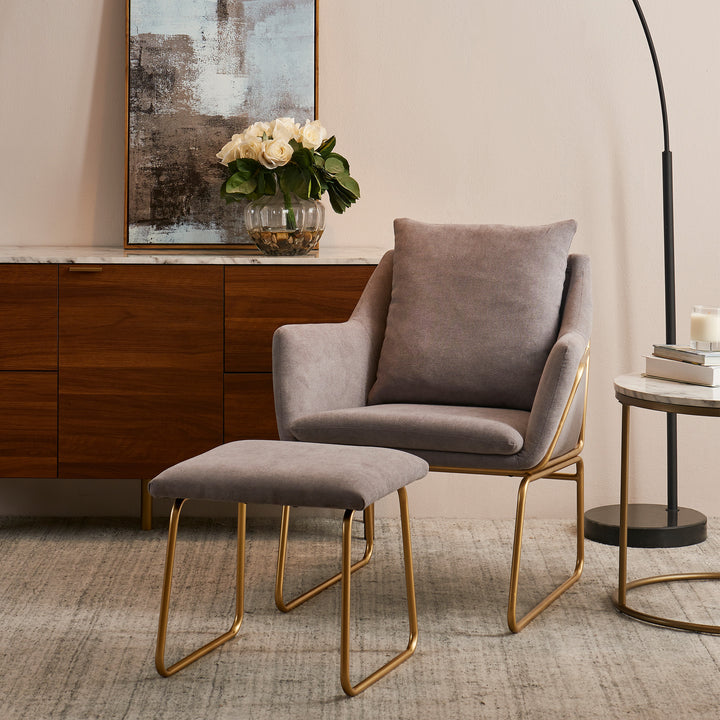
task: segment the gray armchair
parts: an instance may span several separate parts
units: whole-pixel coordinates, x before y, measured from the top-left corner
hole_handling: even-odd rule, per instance
[[[586,256],[567,254],[576,226],[573,220],[540,227],[429,225],[409,220],[395,221],[395,250],[384,255],[348,322],[337,324],[286,325],[277,330],[273,342],[273,372],[277,421],[281,440],[392,447],[404,450],[428,460],[432,470],[520,477],[508,607],[508,626],[516,633],[580,578],[583,566],[583,449],[591,316],[590,263]],[[521,618],[517,618],[518,586],[526,496],[529,484],[540,478],[567,479],[577,483],[577,553],[573,574]]]

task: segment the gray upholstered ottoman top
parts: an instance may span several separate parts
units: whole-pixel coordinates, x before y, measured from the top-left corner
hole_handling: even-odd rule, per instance
[[[159,474],[149,485],[149,493],[155,497],[187,498],[252,503],[361,510],[394,491],[426,475],[429,468],[427,462],[411,454],[387,448],[262,440],[245,440],[225,444],[173,466]]]

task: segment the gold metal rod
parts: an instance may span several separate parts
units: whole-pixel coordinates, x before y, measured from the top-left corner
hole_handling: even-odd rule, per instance
[[[545,455],[536,467],[541,467],[550,461],[561,436],[566,421],[570,411],[582,378],[585,376],[586,382],[586,388],[584,400],[583,417],[578,444],[581,449],[584,442],[584,427],[587,403],[587,385],[589,373],[589,356],[590,346],[588,342],[577,371],[569,397],[562,414],[553,438]]]
[[[620,517],[619,528],[619,569],[618,588],[613,597],[613,602],[619,612],[644,622],[674,629],[720,635],[720,625],[713,625],[677,620],[655,615],[633,608],[627,604],[627,592],[635,588],[667,582],[703,580],[720,580],[720,572],[669,574],[642,578],[627,582],[629,479],[630,412],[631,405],[623,403],[622,408]]]
[[[512,558],[511,563],[511,575],[507,613],[507,620],[509,627],[513,632],[517,632],[521,629],[516,620],[516,611],[519,580],[519,571],[521,558],[524,518],[527,489],[530,479],[530,475],[521,482],[518,491],[516,513],[516,519],[514,533]]]
[[[275,602],[277,609],[287,613],[341,580],[343,572],[340,572],[290,601],[285,602],[283,598],[283,587],[286,564],[290,506],[282,506],[281,527],[275,587]],[[363,557],[351,567],[351,572],[355,572],[366,565],[370,561],[374,546],[374,506],[372,505],[364,510],[366,545]]]
[[[246,507],[242,502],[238,504],[237,551],[236,568],[236,608],[234,620],[228,631],[175,663],[169,667],[165,667],[165,649],[174,560],[180,512],[185,501],[184,499],[176,499],[171,510],[170,523],[158,632],[155,659],[156,669],[161,676],[168,677],[176,673],[237,635],[242,624],[244,605],[244,567],[245,545]]]
[[[560,470],[574,464],[582,449],[580,446],[577,446],[567,453],[552,460],[545,466],[538,465],[528,470],[519,469],[513,470],[508,470],[488,468],[466,468],[454,466],[448,466],[430,465],[430,471],[483,475],[513,477],[523,477],[529,474],[538,474],[543,477],[550,477]],[[558,478],[559,479],[569,479],[570,476]]]
[[[411,543],[408,506],[406,489],[402,487],[398,491],[401,519],[404,563],[410,634],[407,648],[357,684],[352,686],[349,675],[349,665],[351,573],[350,568],[352,511],[346,511],[343,526],[343,558],[341,644],[341,684],[345,693],[350,696],[355,696],[386,675],[406,660],[414,653],[418,638],[418,630]]]
[[[79,273],[99,273],[103,270],[102,266],[80,265],[68,265],[68,272]]]
[[[364,528],[364,537],[366,541],[373,542],[374,538],[374,503],[365,509],[363,514]]]
[[[619,523],[619,564],[618,599],[619,605],[625,605],[626,599],[627,568],[628,529],[629,477],[629,453],[630,405],[622,405],[621,464],[620,516]]]
[[[571,576],[549,594],[520,619],[516,619],[520,567],[521,561],[522,539],[527,491],[531,482],[546,477],[541,473],[526,476],[521,483],[518,492],[516,517],[507,618],[509,629],[515,633],[519,632],[562,594],[580,579],[584,566],[584,524],[583,520],[584,498],[584,466],[581,458],[576,458],[576,510],[577,514],[576,529],[576,559],[574,571]]]
[[[349,680],[349,656],[350,634],[350,607],[351,595],[350,591],[351,575],[351,558],[352,522],[354,511],[346,509],[343,521],[342,549],[341,620],[341,684],[346,694],[353,696],[354,689]]]
[[[720,635],[720,625],[711,625],[671,619],[646,613],[631,607],[625,602],[619,602],[619,590],[613,595],[613,601],[617,609],[622,613],[648,623],[670,628],[716,635]],[[720,572],[709,572],[707,573],[694,573],[672,574],[643,578],[627,583],[625,587],[626,591],[639,587],[660,583],[682,581],[707,580],[720,580]]]
[[[407,496],[407,491],[405,487],[398,489],[398,496],[400,508],[403,545],[404,564],[406,585],[406,595],[408,603],[410,634],[408,649],[414,651],[418,640],[418,627],[414,577],[410,528],[409,510]]]

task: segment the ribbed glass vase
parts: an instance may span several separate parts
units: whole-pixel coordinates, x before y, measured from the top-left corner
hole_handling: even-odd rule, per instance
[[[251,239],[264,254],[278,256],[304,255],[316,248],[324,229],[325,219],[325,209],[319,200],[300,198],[291,193],[285,194],[279,190],[274,196],[264,196],[247,204],[245,211],[245,225]]]

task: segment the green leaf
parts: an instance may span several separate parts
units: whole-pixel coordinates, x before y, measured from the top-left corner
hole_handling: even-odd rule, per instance
[[[258,196],[271,196],[275,194],[277,186],[275,173],[272,171],[266,171],[258,173],[258,186],[257,190]]]
[[[291,192],[302,198],[308,198],[310,189],[310,173],[302,168],[296,165],[289,164],[284,167],[281,175],[280,173],[280,183],[281,189],[285,192]]]
[[[248,177],[258,171],[262,170],[261,164],[256,160],[249,158],[243,158],[235,161],[237,171],[247,174]]]
[[[331,153],[326,157],[325,168],[330,174],[349,173],[349,164],[345,158],[340,155],[335,153]]]
[[[349,207],[340,196],[337,192],[336,188],[333,184],[328,187],[328,194],[332,208],[336,213],[341,214]]]
[[[247,177],[245,173],[240,171],[229,177],[225,184],[225,192],[232,194],[237,194],[246,195],[253,192],[257,186],[257,180],[253,177]]]
[[[348,173],[339,173],[335,175],[335,179],[342,187],[353,195],[356,199],[360,197],[360,189],[358,184]]]
[[[232,202],[236,202],[241,199],[239,196],[232,194],[227,193],[226,188],[227,180],[221,185],[220,192],[221,197],[225,199],[226,203],[229,204]]]
[[[311,183],[311,179],[309,175],[307,176],[303,175],[296,183],[294,191],[299,198],[310,199]]]
[[[313,153],[308,149],[300,146],[300,148],[294,152],[291,162],[305,169],[310,169],[313,165]]]
[[[332,136],[321,144],[317,151],[323,158],[327,158],[334,148],[336,143],[336,136]]]
[[[317,172],[311,171],[310,176],[310,186],[309,193],[312,198],[319,200],[324,192],[327,188],[327,186],[321,179],[318,175]]]

